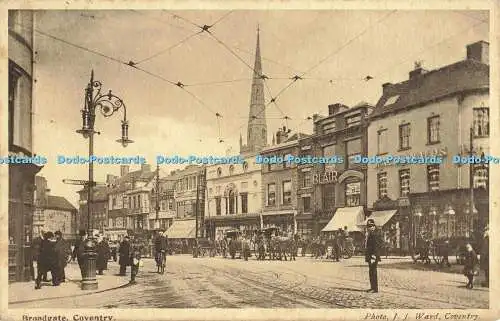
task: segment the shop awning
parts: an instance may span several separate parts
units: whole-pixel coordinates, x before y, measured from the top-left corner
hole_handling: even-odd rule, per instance
[[[264,216],[268,216],[285,215],[296,215],[296,211],[294,210],[283,210],[279,211],[264,211],[261,213],[263,217]]]
[[[174,221],[174,222],[167,231],[166,233],[169,239],[194,238],[195,238],[195,234],[196,222],[195,220],[185,220],[179,221],[181,220],[177,221]]]
[[[396,214],[397,210],[386,210],[384,211],[374,211],[361,225],[367,226],[366,225],[366,223],[368,219],[373,219],[377,227],[381,227],[383,226]]]
[[[343,230],[346,225],[349,232],[356,231],[363,231],[358,226],[364,219],[364,213],[362,205],[357,207],[346,207],[337,209],[332,219],[328,223],[322,230],[322,232],[326,232],[335,231],[339,229],[339,228]]]

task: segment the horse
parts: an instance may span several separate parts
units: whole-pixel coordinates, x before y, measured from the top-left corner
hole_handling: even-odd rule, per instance
[[[155,257],[157,269],[157,273],[162,274],[164,274],[166,265],[166,254],[164,250],[160,250],[156,255],[156,259]]]

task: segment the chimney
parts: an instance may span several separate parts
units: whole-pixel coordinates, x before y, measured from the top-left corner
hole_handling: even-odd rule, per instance
[[[329,110],[329,115],[333,115],[343,111],[347,110],[349,107],[339,103],[337,103],[328,106]]]
[[[489,43],[485,41],[478,41],[478,42],[471,44],[467,45],[467,59],[469,60],[473,60],[489,65]]]
[[[422,61],[416,61],[414,64],[414,70],[410,71],[409,74],[409,79],[413,79],[426,73],[428,71],[422,68]]]
[[[280,127],[276,134],[276,144],[278,145],[285,142],[288,138],[288,134],[292,131],[291,130],[286,128],[286,126],[283,126],[281,129]]]
[[[384,95],[389,93],[393,86],[393,84],[389,82],[382,84],[383,93]]]
[[[114,175],[110,174],[107,174],[106,177],[106,184],[110,184],[114,182],[118,177]]]
[[[141,172],[145,172],[146,173],[151,172],[151,165],[149,164],[141,164]]]
[[[283,133],[281,128],[280,127],[276,133],[276,144],[279,145],[282,141],[282,137]]]
[[[120,177],[123,177],[129,173],[129,165],[120,165]]]

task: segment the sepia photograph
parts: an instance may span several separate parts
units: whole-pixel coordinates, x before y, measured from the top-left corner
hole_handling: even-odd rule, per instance
[[[342,310],[370,309],[352,318],[358,320],[497,320],[480,317],[481,313],[496,306],[490,287],[490,182],[496,181],[489,170],[500,162],[489,141],[497,131],[497,118],[490,94],[490,71],[496,63],[489,46],[495,47],[490,9],[307,9],[261,9],[97,8],[10,8],[5,11],[5,42],[5,103],[1,141],[2,201],[5,249],[5,302],[20,320],[112,320],[132,318],[127,313],[135,309],[163,309],[176,312],[191,309],[331,309],[329,320],[340,319]],[[149,311],[147,319],[160,319],[163,315]]]

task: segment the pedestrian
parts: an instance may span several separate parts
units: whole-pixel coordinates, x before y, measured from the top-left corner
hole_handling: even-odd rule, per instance
[[[136,245],[133,245],[130,252],[131,254],[130,256],[131,274],[130,284],[134,284],[136,283],[135,279],[138,273],[139,269],[139,268],[142,264],[141,255],[141,249],[138,244],[134,244]]]
[[[87,238],[87,234],[84,230],[80,230],[79,233],[79,239],[76,240],[75,246],[73,250],[72,257],[73,261],[76,259],[79,265],[80,270],[82,279],[85,277],[86,273],[84,267],[84,257],[83,259],[84,253],[84,245],[85,241]]]
[[[37,277],[35,281],[35,289],[40,289],[43,275],[46,275],[49,270],[52,276],[52,284],[57,287],[60,283],[59,281],[57,254],[56,256],[55,246],[56,240],[52,232],[46,232],[40,248],[39,267],[37,273]]]
[[[467,277],[468,281],[466,288],[471,289],[473,288],[473,283],[474,275],[478,275],[478,260],[476,252],[475,252],[470,243],[466,243],[466,249],[464,261],[464,267],[463,272],[466,277]]]
[[[126,235],[123,240],[120,244],[119,251],[119,259],[120,271],[119,275],[124,276],[126,275],[126,268],[131,265],[130,262],[131,251],[130,238]]]
[[[482,241],[480,256],[480,268],[484,271],[485,277],[485,279],[481,286],[488,287],[489,287],[489,230],[488,225],[485,229]]]
[[[109,246],[106,241],[101,235],[98,236],[97,251],[97,257],[96,262],[97,274],[99,275],[103,275],[103,270],[107,270],[107,267],[108,261],[111,255],[110,252]]]
[[[61,282],[65,282],[65,267],[67,266],[68,258],[71,254],[70,246],[62,236],[62,231],[56,231],[55,233],[56,241],[55,246],[55,250],[57,258],[57,265],[56,269],[58,272],[58,280]]]
[[[44,236],[45,232],[42,230],[40,230],[39,236],[33,239],[31,247],[32,253],[33,263],[36,262],[36,273],[33,267],[32,272],[32,276],[35,281],[41,266],[40,259],[40,253],[42,244],[44,240]],[[46,282],[48,281],[47,277],[47,273],[45,273],[42,277],[42,282]]]
[[[380,250],[382,241],[373,219],[367,219],[367,231],[365,249],[365,260],[368,264],[369,268],[369,274],[370,284],[371,288],[366,292],[374,293],[378,293],[378,285],[377,266],[380,261]]]
[[[342,233],[344,233],[340,230],[334,235],[333,250],[333,257],[334,261],[339,262],[342,254],[343,241],[342,240]]]

